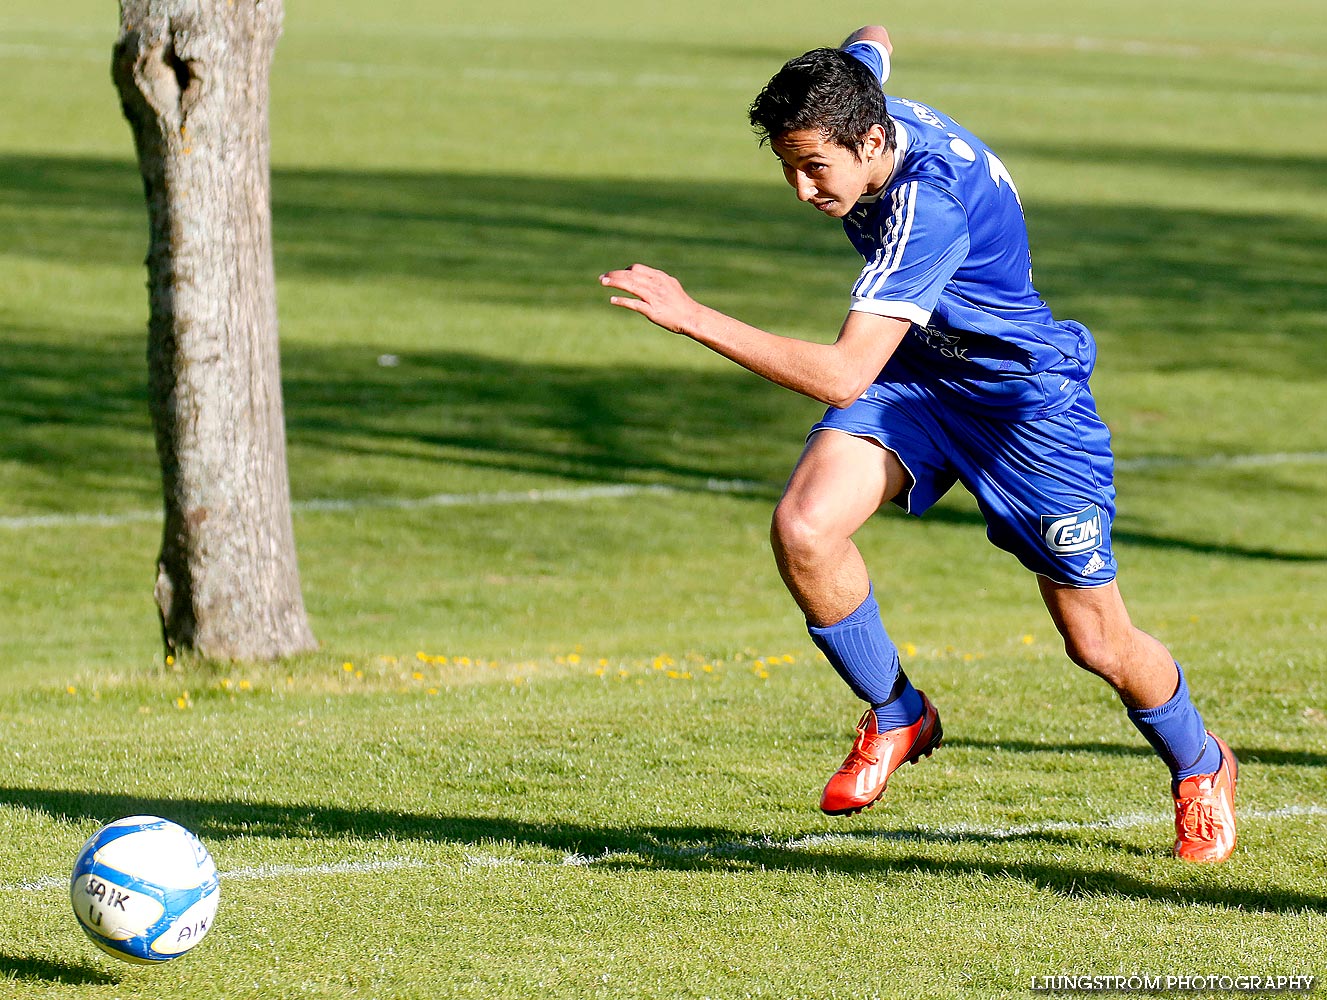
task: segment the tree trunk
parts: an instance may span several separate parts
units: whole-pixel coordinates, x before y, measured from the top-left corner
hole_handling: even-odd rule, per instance
[[[268,660],[316,648],[301,596],[291,517],[280,372],[271,237],[267,111],[269,70],[284,15],[281,0],[121,0],[121,31],[114,50],[113,75],[136,145],[149,216],[149,394],[163,481],[164,531],[154,592],[168,652],[186,651],[217,659]]]

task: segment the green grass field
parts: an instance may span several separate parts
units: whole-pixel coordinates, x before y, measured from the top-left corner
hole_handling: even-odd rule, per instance
[[[289,0],[273,78],[273,196],[291,473],[304,594],[322,652],[278,666],[164,664],[151,595],[160,493],[145,396],[145,214],[129,136],[108,75],[114,7],[69,0],[0,13],[0,561],[0,996],[20,998],[1001,998],[1028,995],[1035,976],[1327,974],[1327,22],[1311,2],[1080,5],[953,0],[866,14],[859,5],[564,5]],[[1015,174],[1029,219],[1039,286],[1057,312],[1092,325],[1102,351],[1094,387],[1120,457],[1117,549],[1134,618],[1182,658],[1201,710],[1242,758],[1240,847],[1227,865],[1197,869],[1171,860],[1167,779],[1106,688],[1069,665],[1025,571],[987,544],[973,504],[956,493],[923,521],[885,512],[859,534],[909,674],[941,707],[948,742],[931,760],[899,772],[880,806],[842,821],[818,813],[819,788],[847,750],[859,707],[809,643],[768,553],[767,516],[818,408],[607,305],[596,275],[636,259],[675,270],[702,301],[785,333],[824,339],[836,332],[858,264],[838,228],[795,201],[745,125],[745,105],[783,59],[883,17],[897,39],[892,91],[939,105],[989,140]],[[68,906],[67,875],[79,846],[102,822],[141,811],[169,816],[203,836],[224,875],[217,925],[196,951],[167,966],[139,970],[100,955],[84,938]]]

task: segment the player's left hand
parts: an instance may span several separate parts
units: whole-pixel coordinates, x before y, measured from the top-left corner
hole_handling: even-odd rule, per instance
[[[637,312],[659,326],[674,333],[685,333],[694,326],[703,307],[688,295],[678,280],[666,272],[640,264],[634,264],[627,268],[610,271],[600,276],[600,285],[628,292],[628,296],[613,295],[609,300],[610,304]]]

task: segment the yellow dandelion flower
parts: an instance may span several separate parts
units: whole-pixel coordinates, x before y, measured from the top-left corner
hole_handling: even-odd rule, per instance
[[[438,688],[434,687],[427,688],[427,694],[431,696],[438,694]]]
[[[455,659],[455,663],[460,666],[469,666],[473,663],[469,657],[462,656]]]
[[[365,676],[362,670],[357,670],[354,675],[356,679],[361,679]]]
[[[175,664],[175,659],[173,655],[167,655],[165,659],[166,666],[171,666]]]
[[[581,656],[577,653],[573,653],[567,656],[567,662],[571,665],[578,665],[581,661]]]
[[[753,664],[753,670],[759,671],[764,669],[766,665],[764,659],[756,659]]]
[[[905,642],[902,649],[905,656],[911,657],[916,655],[917,651],[916,645],[910,642]]]
[[[606,667],[609,665],[609,661],[605,658],[601,658],[597,661],[598,667]]]
[[[448,665],[449,661],[448,657],[444,656],[436,656],[431,660],[434,664],[444,666]]]
[[[67,685],[66,690],[67,694],[71,695],[75,695],[77,692],[77,688],[73,685]]]
[[[425,652],[421,651],[417,651],[415,654],[416,659],[422,662],[427,662],[431,659],[430,655]]]
[[[249,691],[252,687],[252,683],[247,679],[242,679],[239,684],[240,690]]]
[[[221,682],[222,689],[229,690],[233,687],[233,682],[231,678],[224,678]]]
[[[600,667],[594,671],[594,675],[598,677],[603,677],[606,672],[604,668]]]
[[[683,675],[678,671],[670,669],[666,672],[666,676],[671,679],[680,679]]]
[[[1021,642],[1025,645],[1032,645],[1035,641],[1035,637],[1031,634],[1024,634],[1021,638]]]
[[[352,662],[344,662],[342,665],[342,670],[348,673],[354,671],[354,666]]]
[[[624,679],[630,676],[630,672],[626,668],[622,668],[618,670],[618,675],[620,679]]]
[[[964,653],[962,658],[966,662],[970,662],[974,660],[974,655],[971,653]]]
[[[417,671],[412,673],[412,678],[416,681],[423,680],[424,675],[420,672]]]
[[[713,665],[709,663],[702,664],[701,670],[706,673],[713,673],[715,669]]]

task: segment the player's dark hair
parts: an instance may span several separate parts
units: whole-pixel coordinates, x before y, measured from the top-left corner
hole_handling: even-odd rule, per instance
[[[887,113],[885,99],[880,83],[868,67],[841,49],[817,48],[788,61],[770,80],[749,107],[749,120],[763,146],[792,131],[816,130],[825,135],[827,140],[856,154],[872,125],[879,124],[885,129],[888,148],[895,146],[894,126]]]

